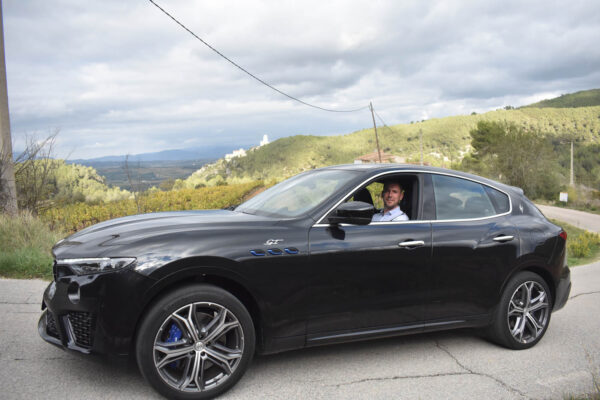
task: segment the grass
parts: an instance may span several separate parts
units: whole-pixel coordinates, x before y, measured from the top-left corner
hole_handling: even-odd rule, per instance
[[[568,250],[568,265],[572,267],[575,266],[588,264],[600,260],[600,244],[598,240],[589,240],[588,246],[589,250],[588,254],[584,256],[576,257],[573,251],[573,247],[575,244],[586,245],[581,242],[592,236],[596,236],[584,230],[569,224],[562,221],[551,219],[552,222],[562,227],[567,233],[567,242],[571,247],[569,252]]]
[[[50,280],[52,276],[52,263],[51,246],[64,236],[61,232],[51,231],[44,222],[28,213],[24,213],[13,218],[3,214],[0,215],[0,276],[7,278],[29,279],[34,278]]]

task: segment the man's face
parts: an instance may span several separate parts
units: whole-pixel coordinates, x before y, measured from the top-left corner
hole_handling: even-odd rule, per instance
[[[403,197],[403,192],[401,187],[398,184],[393,183],[389,184],[385,184],[384,188],[382,192],[382,197],[384,205],[384,209],[387,211],[392,209],[398,206]]]

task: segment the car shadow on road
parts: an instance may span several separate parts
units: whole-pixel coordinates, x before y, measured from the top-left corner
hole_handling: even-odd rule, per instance
[[[383,372],[388,368],[394,369],[393,373],[406,363],[413,365],[432,361],[426,359],[433,353],[438,354],[437,343],[449,340],[463,342],[467,347],[479,342],[483,345],[493,346],[480,337],[477,331],[470,329],[461,329],[452,331],[428,333],[417,335],[395,337],[308,348],[270,355],[255,356],[245,377],[226,396],[253,398],[257,393],[270,387],[272,392],[282,385],[311,385],[315,384],[335,386],[338,382],[362,378],[360,370],[379,370]],[[69,379],[81,382],[90,382],[89,375],[96,376],[94,386],[101,386],[101,382],[110,382],[110,391],[131,398],[161,398],[143,379],[133,359],[120,357],[109,357],[97,355],[90,356],[75,354],[73,358],[76,362],[62,364],[60,373]],[[449,359],[449,365],[455,362]]]
[[[290,362],[307,360],[313,358],[329,358],[332,356],[352,356],[359,353],[384,353],[393,350],[402,350],[403,347],[407,348],[411,348],[415,346],[430,346],[438,342],[449,339],[460,339],[478,341],[494,346],[494,344],[488,342],[482,333],[478,330],[470,328],[462,328],[454,330],[424,333],[375,339],[361,340],[336,344],[311,347],[269,355],[257,355],[253,361],[253,365],[271,364],[284,361]]]

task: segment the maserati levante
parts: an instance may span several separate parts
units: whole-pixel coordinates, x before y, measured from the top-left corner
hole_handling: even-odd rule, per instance
[[[318,345],[464,327],[481,328],[494,342],[511,349],[527,349],[541,340],[549,326],[551,314],[565,305],[571,288],[569,268],[566,263],[566,232],[543,216],[520,189],[474,175],[444,169],[410,165],[374,164],[333,166],[305,172],[280,183],[237,206],[226,209],[153,213],[120,218],[93,225],[58,242],[54,247],[54,279],[44,292],[38,330],[44,341],[83,353],[103,353],[134,356],[142,375],[158,392],[169,398],[196,399],[214,397],[239,381],[255,353],[265,354]]]

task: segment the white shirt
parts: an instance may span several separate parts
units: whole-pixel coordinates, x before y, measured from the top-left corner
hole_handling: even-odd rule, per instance
[[[387,212],[382,211],[373,215],[372,222],[377,222],[398,221],[404,221],[409,220],[408,216],[401,210],[399,206],[398,206],[393,209]]]

